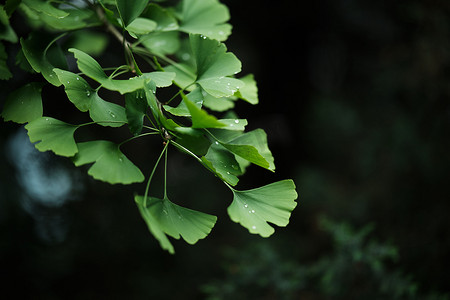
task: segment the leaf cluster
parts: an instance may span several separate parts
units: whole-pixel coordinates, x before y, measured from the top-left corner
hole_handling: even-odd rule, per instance
[[[231,219],[245,227],[252,233],[267,237],[275,231],[269,223],[285,227],[296,204],[297,194],[292,180],[284,180],[251,190],[241,191],[234,188],[249,165],[253,164],[273,172],[276,166],[263,129],[245,131],[248,122],[231,111],[237,101],[244,101],[251,105],[259,104],[257,85],[252,73],[240,77],[241,62],[223,43],[231,33],[228,8],[216,0],[183,0],[172,6],[148,1],[103,0],[78,2],[58,2],[39,0],[7,1],[0,9],[1,32],[0,39],[9,43],[20,43],[20,50],[16,56],[16,62],[24,70],[42,75],[44,81],[28,83],[8,95],[2,113],[3,120],[25,124],[30,140],[39,151],[52,151],[57,155],[69,157],[76,166],[89,165],[88,174],[94,178],[112,184],[129,184],[147,181],[143,195],[135,195],[135,202],[150,231],[163,248],[173,254],[174,250],[167,236],[184,239],[190,245],[207,236],[213,227],[217,217],[177,205],[168,198],[165,184],[163,198],[149,195],[150,185],[156,169],[163,157],[166,165],[169,145],[192,157],[229,187],[234,197],[227,211]],[[42,87],[46,84],[64,90],[68,99],[78,111],[89,115],[90,123],[72,124],[43,114]],[[159,136],[164,146],[151,174],[146,177],[137,165],[120,150],[124,143],[150,136]],[[76,140],[74,134],[78,129],[87,126],[117,127],[128,126],[131,137],[118,144],[102,139],[81,142]],[[108,36],[114,37],[124,50],[124,64],[105,69],[95,58],[105,52]],[[32,30],[28,36],[19,38],[8,21],[13,14],[21,14]],[[7,64],[4,46],[0,43],[0,79],[14,79]],[[122,99],[121,105],[102,98],[101,89],[117,93]],[[168,99],[161,99],[161,90],[168,87],[176,92]],[[69,67],[68,58],[76,62],[76,66]]]

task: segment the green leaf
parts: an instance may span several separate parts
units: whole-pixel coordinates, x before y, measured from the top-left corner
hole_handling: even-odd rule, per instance
[[[258,90],[256,82],[254,78],[253,74],[249,74],[239,79],[244,82],[244,86],[242,86],[236,94],[237,97],[246,101],[251,104],[255,105],[259,103],[258,94]]]
[[[124,184],[129,184],[137,182],[141,182],[145,179],[142,173],[120,150],[118,145],[108,141],[101,140],[79,143],[78,144],[78,152],[73,159],[75,166],[80,166],[85,164],[94,163],[89,169],[87,173],[94,178],[111,184],[115,184],[119,183]]]
[[[226,125],[221,129],[240,131],[241,131],[245,130],[245,126],[248,125],[248,121],[245,119],[219,119],[219,123],[220,122]]]
[[[55,74],[57,75],[61,83],[64,85],[66,93],[69,99],[79,110],[84,112],[88,111],[92,120],[103,126],[119,127],[127,123],[127,119],[125,111],[125,108],[119,105],[105,101],[99,96],[97,91],[93,90],[85,80],[76,74],[66,71],[58,69],[54,69]]]
[[[95,92],[86,81],[80,76],[71,72],[55,68],[53,71],[57,75],[60,82],[64,85],[66,93],[69,99],[80,111],[85,112],[89,110],[91,106],[92,100],[91,95]]]
[[[241,63],[233,53],[227,52],[226,46],[216,40],[209,39],[204,36],[190,34],[190,42],[196,65],[197,77],[196,82],[208,93],[215,97],[226,97],[232,95],[244,85],[243,82],[235,78],[227,77],[228,76],[233,75],[241,71]]]
[[[220,142],[223,146],[235,154],[249,161],[266,169],[273,171],[275,170],[274,159],[271,152],[268,147],[267,142],[267,137],[265,133],[262,129],[257,129],[250,132],[242,134],[235,138],[227,142]]]
[[[84,30],[82,31],[76,31],[71,34],[68,41],[64,45],[65,47],[70,48],[75,48],[80,50],[90,55],[97,56],[102,54],[105,50],[108,44],[108,37],[106,34],[100,33],[93,31]]]
[[[234,222],[239,223],[243,226],[248,229],[250,233],[261,235],[263,237],[267,237],[274,233],[274,228],[267,223],[269,222],[279,226],[285,226],[289,223],[290,214],[297,204],[295,201],[298,196],[296,191],[294,182],[291,180],[283,180],[259,188],[242,191],[232,190],[234,196],[232,204],[227,209],[229,216]]]
[[[222,112],[226,111],[233,108],[235,105],[234,99],[229,97],[225,97],[217,98],[212,96],[208,94],[205,95],[203,105],[208,108],[215,111]]]
[[[132,93],[125,94],[125,102],[126,116],[128,121],[128,125],[131,132],[135,135],[139,134],[143,127],[143,119],[146,113],[148,107],[144,91],[136,91]]]
[[[120,127],[127,123],[127,118],[125,108],[121,106],[104,100],[99,96],[97,92],[95,92],[91,95],[92,101],[89,111],[90,116],[93,121],[98,122],[99,125],[113,127]]]
[[[98,62],[86,53],[77,49],[72,48],[68,50],[72,52],[77,60],[78,67],[82,73],[100,83],[105,88],[110,90],[117,91],[122,94],[130,93],[137,90],[144,88],[144,83],[150,80],[154,81],[157,87],[163,87],[170,86],[175,76],[175,73],[169,72],[154,72],[146,73],[141,76],[136,76],[126,80],[117,80],[110,78],[106,75]]]
[[[192,122],[192,128],[219,128],[227,126],[227,125],[221,122],[215,117],[209,114],[205,111],[200,108],[194,103],[190,101],[187,97],[183,97],[183,100],[190,113]]]
[[[236,160],[234,155],[224,147],[218,143],[213,143],[209,149],[206,155],[201,158],[204,163],[223,180],[233,186],[237,184],[239,180],[237,176],[241,174],[239,164]]]
[[[150,0],[135,0],[131,1],[127,0],[116,0],[117,9],[118,9],[120,16],[125,27],[127,26],[137,18],[143,11],[146,7],[149,1]]]
[[[27,130],[31,143],[38,142],[35,146],[39,151],[45,151],[50,150],[58,155],[70,157],[76,154],[78,150],[73,136],[78,126],[72,125],[50,117],[40,117],[28,123],[25,127]]]
[[[41,73],[47,81],[56,86],[60,86],[61,83],[56,75],[53,71],[54,67],[65,69],[67,65],[64,54],[57,44],[53,44],[46,52],[45,50],[49,42],[48,38],[41,37],[37,34],[31,34],[26,40],[22,39],[20,40],[22,47],[23,53],[32,67],[36,72]]]
[[[7,54],[4,47],[3,43],[0,43],[0,80],[7,80],[11,78],[12,76],[12,74],[9,69],[7,63]]]
[[[167,10],[156,4],[152,3],[150,3],[147,10],[143,15],[143,16],[148,18],[151,19],[157,23],[157,26],[155,30],[160,31],[172,31],[178,29],[178,24],[176,18]]]
[[[149,229],[153,236],[157,239],[160,244],[161,248],[168,251],[169,253],[174,254],[175,252],[173,246],[166,235],[161,228],[160,224],[156,220],[156,218],[152,216],[150,210],[146,207],[144,207],[143,201],[145,197],[136,195],[135,197],[135,201],[141,214]]]
[[[174,107],[168,106],[170,105],[165,105],[164,107],[167,111],[176,116],[182,116],[186,117],[191,116],[190,112],[185,102],[181,101],[178,106]],[[200,109],[201,109],[203,101],[203,97],[202,92],[200,88],[198,88],[186,95],[186,98],[194,104]]]
[[[224,41],[231,33],[231,25],[225,24],[229,19],[230,17],[228,9],[225,5],[216,0],[183,0],[182,2],[179,16],[181,21],[179,30],[189,33],[201,34],[210,38],[220,41]]]
[[[5,121],[11,121],[22,124],[32,121],[42,116],[43,112],[41,93],[43,84],[34,82],[25,85],[8,95],[8,97],[4,105],[2,116]]]
[[[180,45],[179,33],[175,31],[168,32],[154,32],[140,38],[141,43],[148,49],[153,53],[161,55],[173,54],[179,49]]]
[[[90,19],[94,14],[93,10],[87,9],[70,9],[65,12],[69,14],[63,18],[59,18],[45,14],[39,14],[39,20],[49,27],[53,29],[61,31],[62,29],[67,31],[72,30],[82,29],[96,25],[102,24],[98,22],[93,22],[89,23]]]
[[[130,34],[132,36],[136,39],[138,35],[144,35],[149,33],[155,30],[157,26],[156,22],[152,20],[145,18],[137,18],[131,22],[126,28],[126,29]]]
[[[182,207],[173,203],[167,198],[161,199],[153,197],[147,197],[147,207],[143,208],[143,197],[138,196],[136,201],[148,214],[143,215],[144,219],[147,223],[155,223],[154,227],[158,227],[166,234],[176,239],[182,238],[190,244],[194,244],[199,240],[205,238],[210,233],[218,217]]]
[[[31,0],[23,0],[23,3],[34,10],[38,12],[43,13],[49,16],[57,18],[63,18],[69,15],[68,14],[68,13],[63,10],[58,9],[51,5],[51,1]]]

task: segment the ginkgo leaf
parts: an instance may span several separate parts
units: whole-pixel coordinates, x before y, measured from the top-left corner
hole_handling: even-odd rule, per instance
[[[74,139],[74,133],[79,126],[72,125],[50,117],[40,117],[28,123],[25,127],[27,129],[29,138],[32,143],[39,142],[34,145],[38,150],[43,151],[51,150],[58,155],[70,157],[77,153],[78,149]]]
[[[122,94],[129,93],[143,88],[146,81],[153,80],[157,87],[163,87],[170,86],[175,77],[175,73],[169,72],[154,72],[146,73],[141,76],[135,76],[125,80],[119,80],[113,79],[107,76],[98,62],[93,58],[84,52],[77,49],[72,48],[68,51],[72,52],[77,60],[78,67],[83,74],[97,81],[105,88],[110,90],[117,91]]]
[[[143,11],[146,7],[149,1],[150,0],[135,0],[131,1],[127,0],[116,0],[116,3],[119,14],[123,22],[124,26],[127,26],[135,20]]]
[[[225,23],[229,20],[230,16],[228,9],[225,5],[216,0],[183,0],[181,4],[179,16],[181,20],[179,30],[189,33],[201,34],[210,38],[220,41],[224,41],[231,33],[232,25]]]
[[[80,166],[86,164],[93,163],[88,172],[93,178],[113,184],[121,183],[122,184],[129,184],[137,182],[142,182],[145,178],[144,176],[137,166],[132,163],[120,150],[118,145],[109,141],[99,140],[87,142],[78,143],[78,152],[73,159],[75,165]]]
[[[23,3],[32,9],[37,11],[38,12],[57,18],[63,18],[69,15],[68,14],[68,13],[51,5],[51,1],[31,0],[23,0]]]
[[[147,211],[152,218],[144,218],[146,222],[157,223],[157,226],[166,234],[176,239],[182,238],[190,244],[194,244],[199,240],[205,238],[210,232],[215,224],[217,217],[212,215],[207,214],[180,206],[171,202],[168,198],[161,199],[153,197],[147,197],[147,207],[143,209]],[[140,203],[143,207],[143,197],[137,197],[137,203]]]
[[[126,117],[128,121],[128,125],[131,132],[136,135],[140,133],[143,127],[143,119],[146,113],[148,106],[145,95],[144,91],[139,90],[131,93],[125,94],[125,101]]]
[[[249,161],[266,169],[273,171],[275,170],[274,159],[270,150],[267,143],[267,136],[265,132],[261,129],[257,129],[238,136],[235,138],[227,142],[220,142],[223,146],[235,154]]]
[[[176,18],[166,9],[154,3],[150,3],[147,10],[142,16],[146,17],[156,22],[157,26],[155,30],[158,31],[172,31],[178,29],[178,24]]]
[[[242,81],[231,77],[227,77],[235,74],[241,71],[241,63],[233,53],[228,52],[225,44],[218,42],[220,41],[210,39],[203,36],[191,34],[190,37],[190,45],[195,59],[197,75],[196,82],[208,93],[215,97],[225,97],[233,95],[237,91],[245,84]]]
[[[43,112],[41,93],[43,84],[34,82],[33,83],[29,83],[23,86],[17,90],[9,94],[3,108],[2,114],[1,114],[5,121],[11,121],[22,124],[23,123],[29,122],[42,116]]]
[[[200,108],[186,97],[183,97],[183,102],[184,100],[185,104],[189,111],[191,117],[192,123],[192,128],[219,128],[227,126],[225,123],[220,122],[217,118],[212,115],[209,114],[205,111]]]
[[[258,94],[258,90],[256,82],[254,78],[253,74],[249,74],[239,79],[245,84],[239,90],[236,94],[237,97],[246,101],[251,104],[255,105],[259,103]]]
[[[178,106],[174,107],[167,105],[164,106],[165,110],[176,116],[184,116],[186,117],[191,115],[189,110],[185,102],[181,101]],[[185,96],[186,98],[199,108],[201,108],[202,107],[203,99],[201,88],[197,88]]]
[[[295,201],[298,196],[296,191],[294,182],[291,180],[282,180],[259,188],[242,191],[232,190],[234,198],[232,203],[227,210],[230,217],[234,222],[239,223],[243,226],[248,229],[250,233],[261,235],[263,237],[267,237],[274,233],[274,228],[267,223],[269,222],[279,226],[285,226],[289,223],[289,219],[292,211],[297,205]]]
[[[36,34],[32,34],[26,39],[19,39],[22,46],[22,50],[24,55],[34,70],[35,71],[42,74],[47,81],[56,86],[60,86],[61,84],[53,70],[55,67],[62,68],[66,68],[67,65],[64,54],[58,45],[54,44],[44,52],[48,44],[48,43],[46,38],[42,38]]]
[[[144,207],[144,197],[136,195],[135,197],[135,201],[137,205],[141,215],[146,223],[151,233],[159,242],[162,249],[167,250],[171,254],[175,254],[174,248],[167,236],[162,230],[160,225],[155,218],[151,213],[148,207]]]
[[[239,180],[237,176],[241,174],[239,164],[236,160],[234,155],[224,147],[218,143],[213,143],[210,147],[206,155],[201,158],[204,163],[215,173],[222,179],[233,186],[237,184]]]
[[[131,22],[126,28],[127,32],[135,38],[137,38],[139,34],[140,35],[144,35],[149,33],[155,30],[157,26],[156,22],[152,20],[145,18],[137,18]]]
[[[92,120],[103,126],[119,127],[127,123],[127,119],[124,107],[104,100],[99,96],[97,91],[91,88],[87,81],[80,76],[71,72],[66,71],[54,68],[54,71],[65,88],[66,93],[70,101],[81,111],[88,111]]]

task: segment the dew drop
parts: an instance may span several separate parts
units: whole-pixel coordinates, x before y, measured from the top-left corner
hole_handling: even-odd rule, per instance
[[[79,76],[78,78],[77,76],[76,80],[80,80]]]
[[[67,81],[67,84],[70,84],[70,81]]]
[[[218,141],[215,141],[215,144],[218,145],[219,144]]]
[[[239,123],[239,120],[238,121],[237,119],[233,121],[237,124]]]
[[[88,98],[91,94],[89,90],[87,90],[86,93],[86,94]]]
[[[244,207],[247,208],[248,206],[248,204],[244,204]]]
[[[252,229],[256,229],[256,225],[255,227],[253,224]]]
[[[251,210],[251,213],[255,213],[255,210]]]
[[[109,113],[112,118],[116,118],[116,115],[112,112],[110,111]]]
[[[230,172],[227,171],[226,173],[229,175],[230,175]]]
[[[48,121],[50,119],[47,118],[44,120]]]
[[[121,157],[119,157],[119,161],[122,162],[123,162],[123,158]]]

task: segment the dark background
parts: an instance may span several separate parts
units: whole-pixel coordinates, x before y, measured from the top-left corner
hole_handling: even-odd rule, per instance
[[[243,63],[243,74],[253,73],[258,83],[260,104],[256,107],[242,102],[235,107],[238,115],[249,120],[250,127],[266,130],[277,168],[275,175],[252,166],[241,180],[238,188],[248,188],[287,178],[294,178],[299,194],[298,204],[287,228],[280,228],[268,239],[250,235],[247,230],[229,220],[226,211],[232,196],[228,189],[189,158],[171,149],[169,163],[169,196],[173,201],[217,215],[219,219],[211,234],[193,246],[174,240],[176,255],[172,256],[163,251],[148,231],[133,201],[134,191],[142,193],[143,185],[113,186],[90,179],[83,168],[75,169],[69,160],[31,151],[23,129],[13,123],[2,123],[0,133],[0,294],[9,299],[203,299],[449,299],[448,256],[450,248],[449,193],[450,141],[450,3],[446,1],[379,1],[327,0],[302,2],[290,1],[228,1],[234,33],[225,44]],[[147,175],[161,148],[160,142],[135,142],[126,149]],[[25,77],[12,84],[1,83],[2,94],[31,79]],[[44,87],[46,99],[64,101],[64,93],[52,94]],[[113,52],[106,55],[106,60],[118,59]],[[117,47],[117,41],[110,39],[110,47]]]

